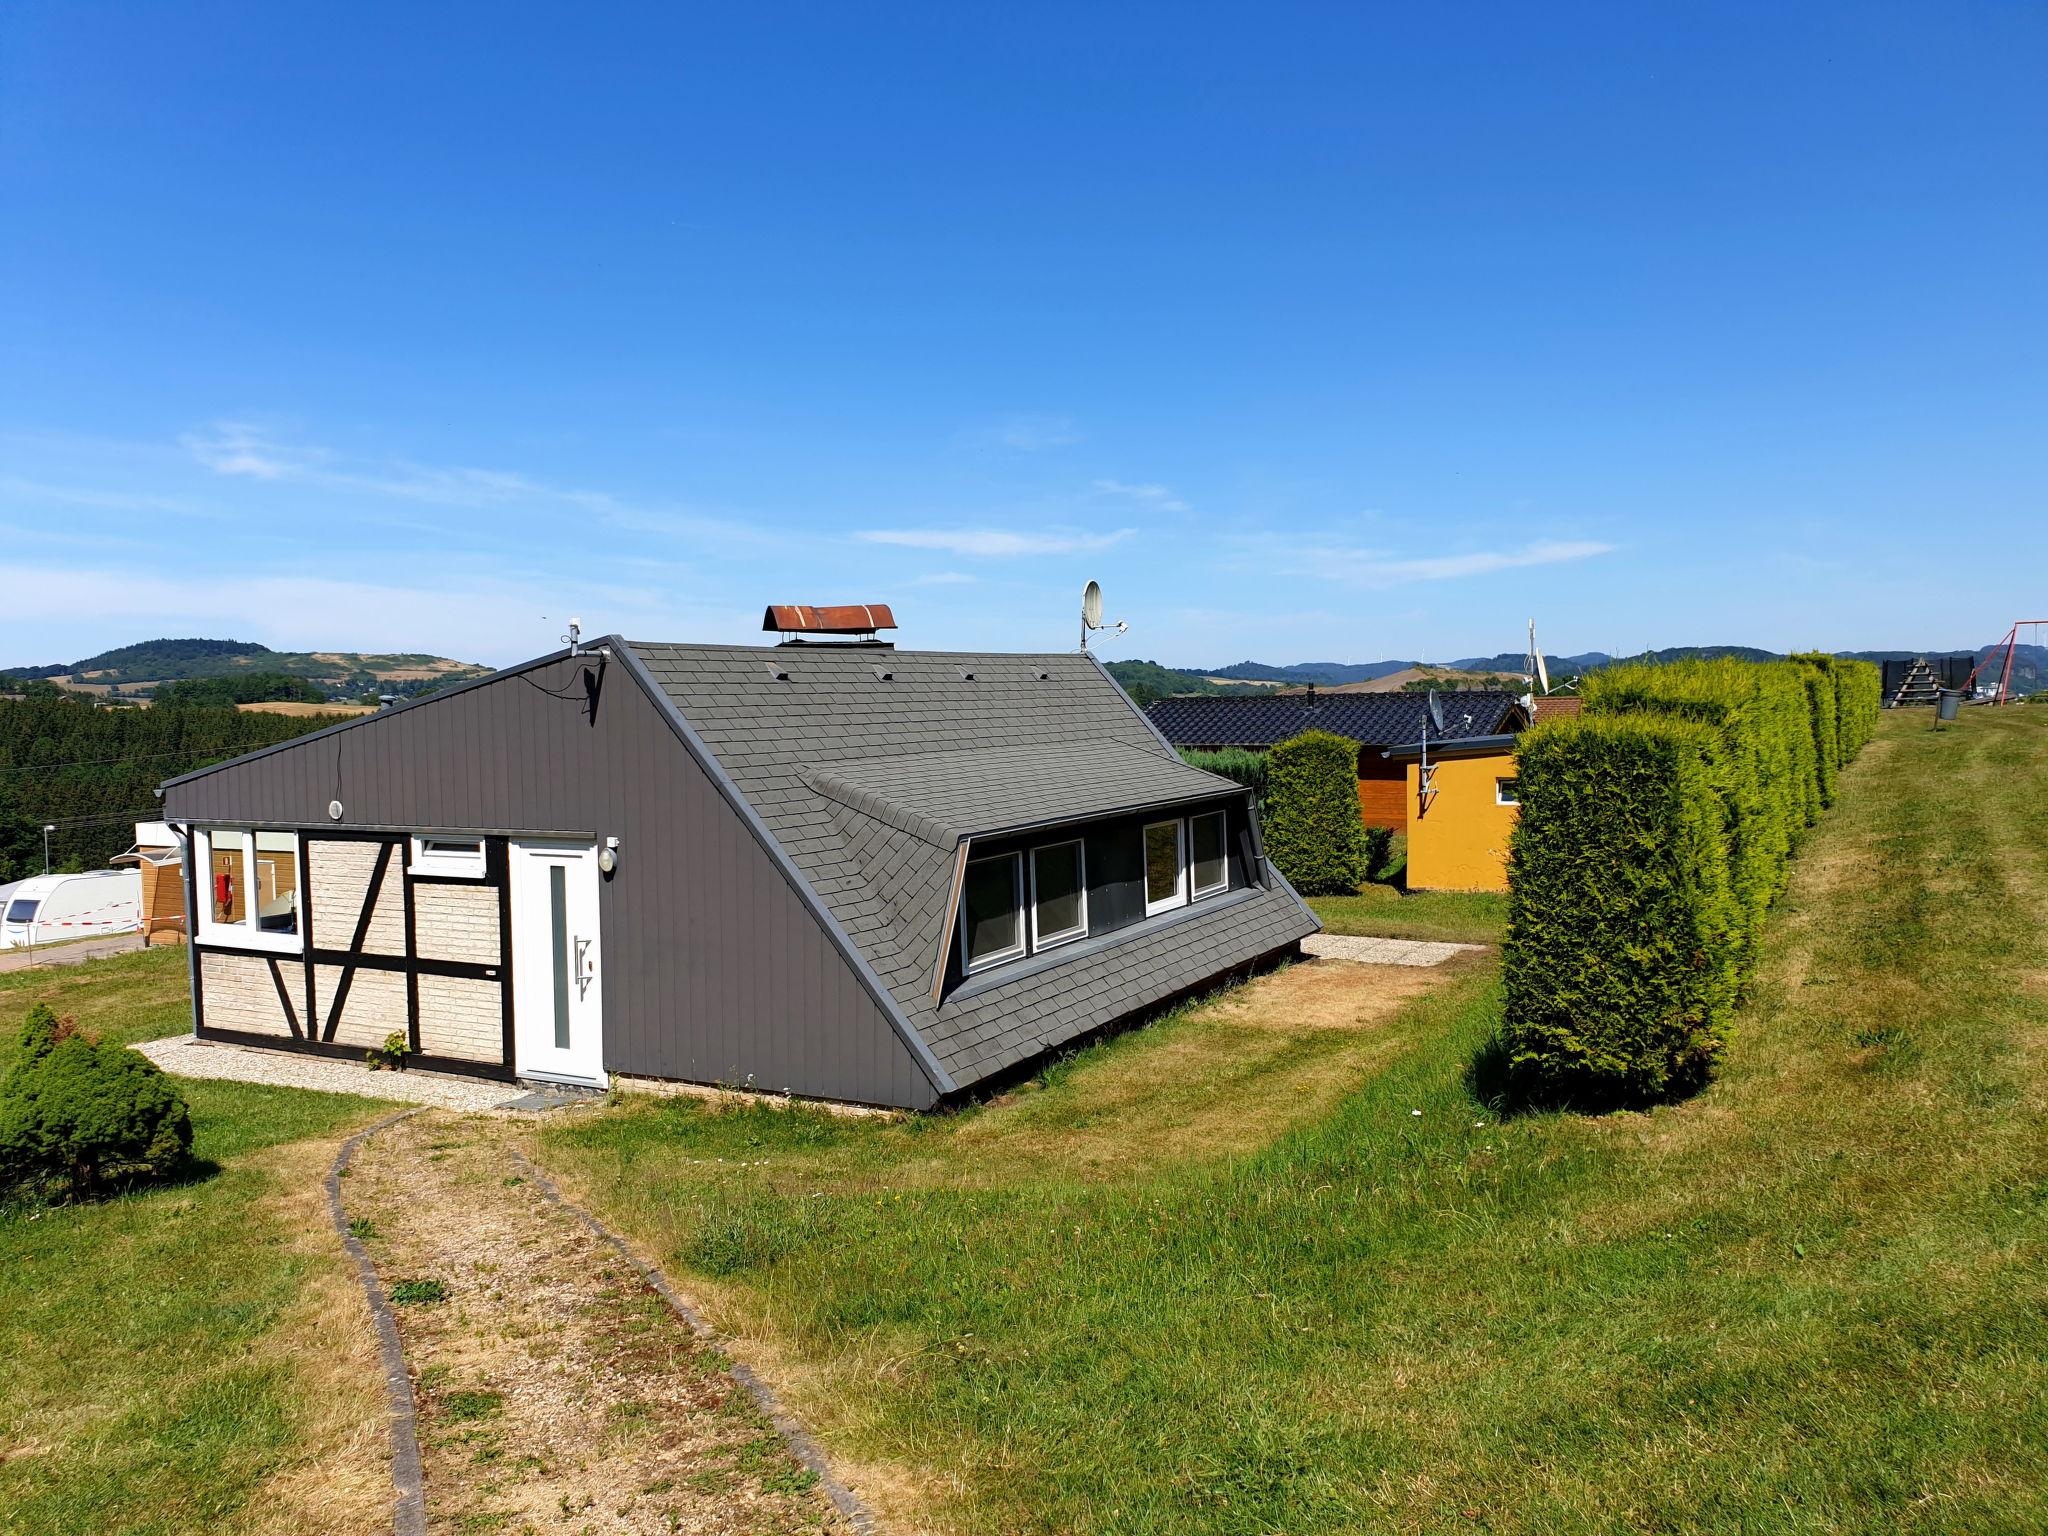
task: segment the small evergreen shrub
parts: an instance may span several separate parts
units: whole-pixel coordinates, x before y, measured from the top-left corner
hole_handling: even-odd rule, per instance
[[[1653,713],[1567,717],[1525,733],[1518,752],[1519,817],[1510,844],[1509,926],[1504,948],[1505,1020],[1503,1037],[1511,1083],[1528,1100],[1596,1105],[1649,1100],[1688,1090],[1705,1080],[1725,1041],[1748,925],[1730,886],[1725,789],[1732,784],[1721,728]]]
[[[1190,765],[1232,780],[1250,789],[1263,801],[1265,795],[1268,769],[1266,754],[1244,749],[1227,749],[1219,751],[1188,750],[1181,751],[1182,758]]]
[[[183,1096],[152,1062],[125,1047],[99,1044],[70,1029],[41,1003],[30,1010],[22,1032],[19,1056],[0,1091],[0,1186],[42,1194],[62,1189],[75,1199],[92,1198],[110,1185],[157,1180],[175,1175],[189,1160],[193,1132]]]
[[[1328,732],[1311,730],[1275,746],[1267,755],[1265,831],[1266,854],[1301,895],[1354,894],[1366,878],[1367,854],[1357,795],[1357,742]]]

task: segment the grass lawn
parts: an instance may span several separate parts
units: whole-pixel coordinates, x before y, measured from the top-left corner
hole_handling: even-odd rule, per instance
[[[199,1174],[186,1183],[85,1206],[0,1212],[0,1531],[12,1533],[156,1533],[373,1529],[388,1504],[388,1478],[374,1426],[382,1424],[381,1378],[360,1297],[326,1221],[321,1184],[336,1138],[385,1108],[367,1100],[231,1083],[180,1082],[192,1109]],[[189,1028],[184,950],[163,949],[0,977],[0,1073],[12,1064],[20,1018],[40,998],[104,1040],[141,1041]]]
[[[1375,877],[1352,896],[1309,898],[1309,904],[1331,934],[1499,944],[1507,926],[1505,893],[1438,891],[1405,892],[1401,886],[1406,864],[1406,834],[1398,832],[1392,835],[1387,855]]]
[[[1693,1101],[1637,1115],[1497,1117],[1468,1091],[1464,1072],[1498,1020],[1490,960],[1358,1030],[1302,1014],[1290,970],[1055,1067],[1031,1090],[964,1113],[893,1124],[669,1100],[541,1129],[543,1155],[687,1280],[887,1506],[944,1532],[2015,1532],[2048,1529],[2048,711],[1977,711],[1937,733],[1925,711],[1891,714],[1806,849],[1772,926],[1765,968],[1719,1082]],[[1246,1073],[1232,1074],[1227,1047],[1263,1019],[1270,1038]]]

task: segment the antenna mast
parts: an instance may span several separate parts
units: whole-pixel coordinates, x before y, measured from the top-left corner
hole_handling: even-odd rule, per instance
[[[1532,616],[1528,624],[1528,637],[1525,667],[1537,684],[1541,694],[1549,694],[1549,685],[1545,660],[1537,640],[1535,621]]]

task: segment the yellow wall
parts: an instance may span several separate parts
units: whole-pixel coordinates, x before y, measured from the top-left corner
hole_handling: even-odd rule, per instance
[[[1436,793],[1425,811],[1419,801],[1419,762],[1407,763],[1408,826],[1407,831],[1407,878],[1410,889],[1505,890],[1508,841],[1517,813],[1517,807],[1496,805],[1496,780],[1515,777],[1516,767],[1512,752],[1438,759],[1432,763]]]

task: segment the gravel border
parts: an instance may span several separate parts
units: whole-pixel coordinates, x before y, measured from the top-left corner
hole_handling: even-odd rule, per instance
[[[426,1536],[422,1465],[417,1440],[417,1407],[395,1317],[381,1287],[374,1264],[362,1242],[350,1230],[341,1198],[341,1178],[357,1148],[376,1132],[422,1112],[417,1107],[383,1118],[345,1140],[324,1181],[331,1217],[343,1247],[354,1262],[373,1321],[385,1376],[390,1416],[391,1463],[394,1498],[392,1525],[394,1536]]]
[[[563,1196],[553,1181],[515,1147],[506,1147],[510,1157],[544,1199],[560,1208],[620,1255],[702,1341],[720,1349],[726,1361],[725,1372],[745,1390],[789,1446],[796,1458],[818,1477],[818,1485],[860,1536],[879,1536],[881,1525],[859,1496],[838,1479],[821,1447],[786,1409],[771,1387],[746,1365],[733,1357],[714,1328],[678,1294],[659,1267],[641,1259],[623,1240],[586,1211]]]
[[[1423,967],[1436,966],[1460,954],[1480,951],[1490,947],[1475,944],[1324,934],[1306,936],[1301,942],[1304,952],[1316,957],[1371,964]]]
[[[374,1071],[365,1064],[336,1058],[234,1046],[183,1035],[137,1044],[134,1048],[172,1076],[237,1081],[338,1093],[469,1112],[498,1109],[529,1092],[521,1085],[435,1073]]]

